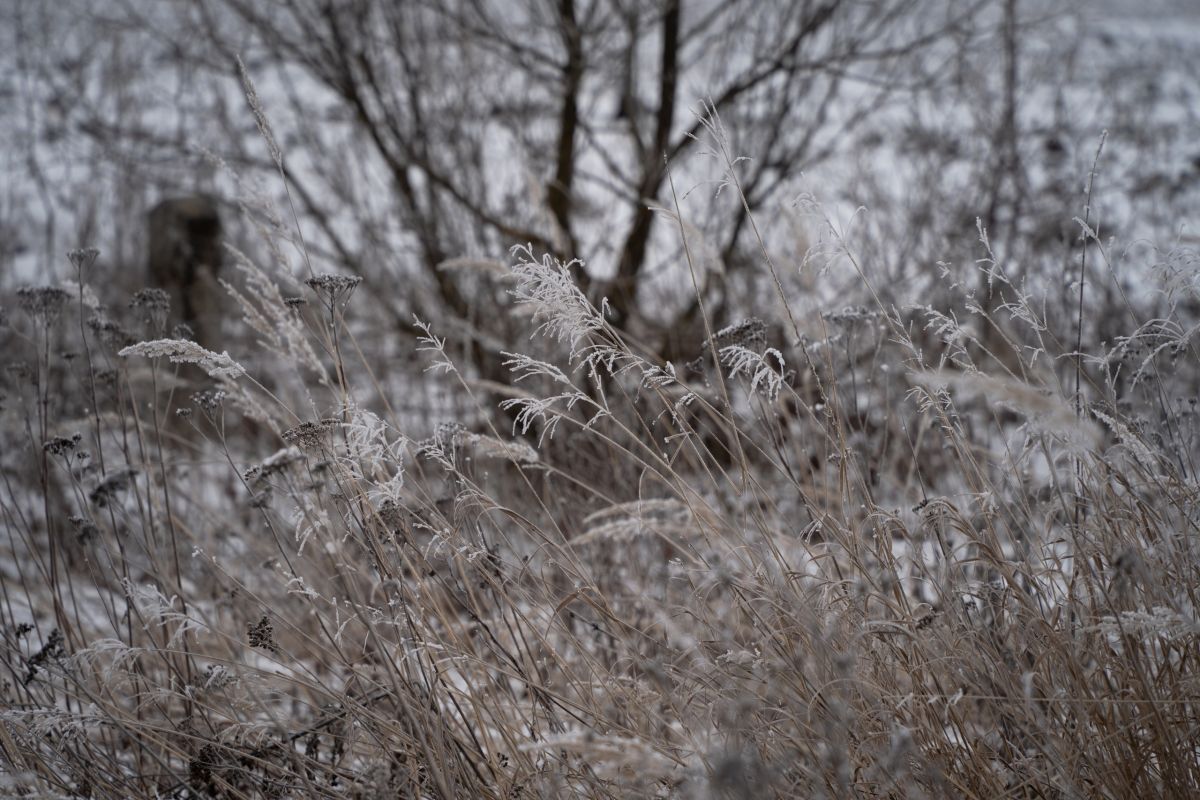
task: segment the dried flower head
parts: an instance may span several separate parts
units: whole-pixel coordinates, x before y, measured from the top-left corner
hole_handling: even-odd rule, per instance
[[[208,350],[193,342],[182,340],[160,339],[138,343],[120,350],[118,355],[125,357],[137,355],[151,358],[168,357],[172,363],[188,363],[195,364],[205,371],[210,377],[217,378],[224,377],[235,378],[245,374],[246,370],[225,352],[218,354]]]
[[[191,394],[191,401],[206,414],[211,415],[219,411],[227,394],[224,390],[205,390]]]
[[[540,458],[538,452],[529,444],[520,440],[504,440],[482,434],[470,434],[467,438],[467,443],[473,448],[474,456],[478,459],[494,459],[511,461],[518,464],[534,464],[539,462]]]
[[[272,477],[285,471],[290,465],[303,460],[303,453],[296,446],[290,446],[279,450],[265,459],[259,464],[252,466],[243,473],[243,478],[253,486],[258,487],[264,484]]]
[[[278,654],[279,649],[274,640],[274,633],[273,626],[268,616],[263,615],[260,620],[247,626],[248,641],[251,647],[258,647]]]
[[[298,311],[302,309],[308,302],[305,298],[296,296],[297,297],[288,297],[284,299],[285,306],[293,310]]]
[[[64,643],[64,637],[57,628],[52,630],[42,648],[26,661],[27,671],[23,684],[27,686],[37,677],[37,673],[48,661],[62,659],[66,654]]]
[[[688,370],[697,373],[703,372],[711,364],[713,350],[720,357],[723,350],[730,347],[741,348],[761,354],[767,347],[767,324],[758,317],[751,317],[716,331],[709,342],[702,347],[699,356],[686,364]]]
[[[377,510],[378,517],[389,530],[398,530],[406,526],[412,519],[414,515],[394,499],[388,497],[379,506]]]
[[[123,468],[106,475],[100,483],[89,493],[89,498],[93,504],[100,508],[106,507],[116,498],[118,494],[128,489],[131,481],[138,474],[136,469],[129,468]]]
[[[225,760],[222,755],[222,751],[212,744],[208,743],[202,746],[195,756],[188,762],[188,781],[195,786],[207,787],[213,784],[214,771],[220,772],[225,766]]]
[[[326,308],[332,312],[335,307],[345,304],[358,286],[362,282],[362,278],[357,276],[346,276],[330,274],[323,274],[308,279],[304,282],[321,297]]]
[[[415,451],[417,456],[443,462],[449,467],[456,449],[457,445],[461,444],[468,433],[468,429],[460,423],[452,421],[438,423],[432,436],[416,443]]]
[[[101,314],[95,314],[88,318],[87,325],[101,342],[109,347],[122,348],[134,344],[137,340],[135,336],[116,322]]]
[[[282,434],[283,441],[291,445],[295,445],[303,449],[313,449],[323,446],[329,431],[338,424],[338,420],[328,418],[317,421],[307,421],[286,430]]]
[[[67,519],[75,529],[77,541],[85,545],[98,537],[100,533],[98,526],[88,518],[79,516],[72,516]]]
[[[100,251],[94,247],[86,247],[84,248],[78,248],[68,251],[68,258],[71,263],[79,273],[88,270],[93,266],[99,255]]]
[[[850,327],[856,324],[873,321],[881,315],[879,311],[860,305],[856,306],[846,306],[841,311],[823,312],[822,316],[831,323],[843,327]]]
[[[117,385],[119,374],[114,368],[102,367],[95,370],[94,377],[97,386],[110,390],[114,389]]]
[[[439,423],[436,427],[434,435],[434,439],[438,446],[444,450],[448,450],[452,449],[462,435],[466,434],[468,430],[464,424],[454,421]]]
[[[23,287],[17,291],[19,306],[40,324],[47,327],[57,321],[65,304],[69,298],[68,292],[60,288],[46,286],[44,287]]]
[[[43,446],[44,451],[55,456],[64,456],[74,451],[81,440],[81,434],[75,433],[70,437],[66,437],[56,436],[45,442]]]
[[[717,331],[713,336],[713,343],[718,350],[728,346],[740,346],[748,349],[760,351],[766,347],[767,324],[761,319],[756,317],[751,317]]]
[[[165,290],[157,288],[143,288],[135,293],[129,304],[130,308],[138,312],[144,322],[156,331],[164,331],[170,308],[170,296]]]
[[[205,669],[205,674],[197,686],[203,691],[211,691],[223,689],[238,682],[238,678],[222,665],[210,664]]]

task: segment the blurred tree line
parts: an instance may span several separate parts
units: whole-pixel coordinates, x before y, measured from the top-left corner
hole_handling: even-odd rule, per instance
[[[122,210],[146,206],[144,187],[220,188],[207,150],[244,175],[270,172],[273,166],[239,94],[235,61],[242,57],[280,139],[287,184],[311,254],[328,268],[347,270],[386,290],[375,294],[401,329],[416,311],[475,324],[485,310],[448,261],[465,256],[499,256],[518,243],[589,262],[579,278],[593,298],[609,297],[615,322],[673,353],[696,310],[692,291],[662,296],[681,260],[677,232],[657,218],[655,206],[671,207],[666,164],[685,171],[688,187],[700,180],[685,162],[706,148],[699,111],[703,102],[720,116],[737,155],[744,198],[714,204],[703,219],[686,220],[703,234],[706,291],[719,318],[736,276],[757,261],[750,216],[797,191],[797,178],[839,152],[871,114],[951,76],[954,59],[978,36],[984,3],[931,0],[825,0],[738,2],[537,0],[402,2],[379,0],[187,0],[166,4],[125,2],[8,8],[30,80],[40,80],[28,163],[53,159],[35,151],[69,134],[84,133],[70,145],[110,175],[117,197],[96,198],[71,221],[81,239],[124,237],[126,242],[105,248],[111,260],[137,261],[136,218],[107,226],[100,204],[119,199]],[[54,165],[45,166],[45,181],[54,183]]]
[[[781,256],[788,290],[804,296],[805,258],[825,255],[794,201],[817,179],[829,200],[869,204],[872,214],[855,218],[862,261],[879,289],[926,300],[942,280],[935,263],[957,264],[992,307],[1007,297],[979,275],[977,218],[990,234],[996,257],[1015,280],[1076,272],[1083,191],[1101,129],[1148,137],[1150,128],[1131,123],[1146,94],[1125,90],[1124,73],[1098,73],[1108,106],[1072,96],[1085,30],[1056,3],[1039,0],[658,0],[178,0],[173,3],[68,1],[54,4],[9,3],[2,12],[13,65],[3,83],[10,190],[2,214],[0,258],[45,272],[60,261],[63,245],[96,244],[113,275],[139,275],[146,253],[145,214],[161,196],[201,191],[224,198],[226,222],[249,217],[238,246],[251,247],[257,225],[305,252],[276,249],[296,273],[342,271],[364,277],[380,322],[411,335],[414,311],[433,321],[487,377],[500,378],[496,354],[512,336],[501,312],[506,293],[478,259],[502,259],[515,243],[588,262],[578,279],[593,299],[609,298],[613,322],[649,349],[671,359],[694,357],[702,337],[697,297],[718,326],[771,303],[776,291],[761,266],[760,238]],[[725,175],[701,116],[706,103],[720,116],[742,191],[712,192]],[[237,71],[242,59],[280,144],[282,171],[257,133]],[[1138,167],[1129,182],[1175,200],[1186,174]],[[679,200],[697,274],[694,288],[673,212]],[[826,301],[840,300],[837,276],[823,280]],[[1069,308],[1071,292],[1051,279],[1051,293]]]

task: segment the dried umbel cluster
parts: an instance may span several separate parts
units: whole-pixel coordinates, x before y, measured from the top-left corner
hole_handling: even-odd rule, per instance
[[[57,322],[70,296],[65,290],[57,287],[44,286],[42,287],[23,287],[17,291],[18,303],[19,307],[33,318],[37,324],[43,327],[48,327]]]
[[[73,453],[82,439],[82,435],[78,433],[74,433],[71,437],[56,436],[44,443],[43,448],[49,454],[60,457],[67,456]]]
[[[40,649],[26,660],[26,673],[22,682],[27,686],[33,682],[47,665],[66,656],[65,640],[61,631],[56,628],[51,631],[45,643]]]
[[[285,472],[292,465],[305,462],[303,453],[297,446],[290,446],[279,450],[259,463],[245,470],[242,474],[242,478],[253,488],[257,489],[266,486],[276,476]]]
[[[117,354],[124,358],[139,356],[153,359],[165,357],[173,363],[195,364],[213,378],[236,378],[245,374],[245,369],[231,358],[227,352],[215,353],[207,350],[198,344],[187,340],[171,339],[159,339],[139,343],[124,348]]]
[[[137,470],[133,468],[121,468],[104,475],[102,479],[89,494],[89,499],[94,506],[101,509],[109,507],[122,495],[129,490],[138,474]]]
[[[73,267],[76,269],[78,275],[82,275],[90,270],[95,263],[101,252],[95,247],[74,248],[68,252],[68,258]]]
[[[327,443],[329,434],[338,424],[338,420],[328,418],[316,421],[306,421],[284,431],[281,436],[286,443],[305,449],[319,449]]]
[[[351,296],[362,281],[361,277],[329,274],[322,274],[305,280],[305,284],[311,288],[321,299],[324,306],[332,313],[334,309],[343,307],[349,300]]]
[[[155,288],[143,288],[136,292],[128,305],[150,329],[156,335],[160,335],[165,331],[170,312],[170,295],[166,290]]]
[[[118,322],[101,313],[97,313],[89,316],[86,323],[88,328],[104,345],[118,350],[132,345],[137,342],[137,337]]]
[[[263,649],[273,653],[278,653],[279,649],[274,638],[274,628],[268,616],[263,615],[258,621],[247,626],[247,638],[250,646]]]
[[[767,344],[767,324],[760,318],[752,317],[718,330],[713,336],[713,345],[718,351],[722,348],[728,346],[738,346],[748,349],[761,351]]]
[[[723,349],[730,347],[740,348],[760,353],[767,347],[767,325],[762,319],[754,317],[732,324],[714,332],[710,342],[706,342],[698,357],[687,363],[688,370],[699,373],[712,366],[714,353],[719,360]]]

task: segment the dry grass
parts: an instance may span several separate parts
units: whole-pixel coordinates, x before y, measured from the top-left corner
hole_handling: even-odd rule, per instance
[[[862,278],[867,305],[811,320],[812,338],[784,313],[776,342],[758,322],[712,334],[689,368],[661,363],[630,346],[575,286],[568,267],[519,249],[508,280],[534,340],[506,356],[514,379],[499,413],[487,386],[422,322],[426,376],[479,413],[420,432],[395,406],[404,387],[380,387],[354,320],[356,279],[311,276],[308,309],[291,299],[282,273],[237,255],[249,280],[236,304],[271,357],[259,360],[244,341],[233,357],[169,339],[161,313],[134,335],[84,301],[89,259],[73,256],[77,296],[52,288],[25,291],[5,333],[15,354],[5,379],[0,626],[4,640],[0,754],[4,792],[17,796],[174,797],[1192,797],[1199,787],[1196,450],[1191,408],[1172,399],[1197,362],[1187,323],[1151,325],[1079,373],[1030,297],[962,324],[947,308],[897,312]],[[992,319],[1005,353],[988,352],[977,333]],[[194,395],[193,363],[218,383]]]

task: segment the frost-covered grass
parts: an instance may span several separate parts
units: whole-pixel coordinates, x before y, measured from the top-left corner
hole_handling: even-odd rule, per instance
[[[1102,22],[1083,34],[1059,18],[1023,73],[1038,83],[1022,105],[1023,208],[998,232],[956,214],[987,194],[989,140],[971,125],[985,77],[945,104],[921,102],[881,118],[886,133],[862,157],[883,159],[879,207],[842,215],[809,196],[776,219],[749,207],[729,137],[711,109],[700,128],[727,207],[745,207],[754,265],[711,292],[718,260],[688,193],[672,189],[659,221],[674,276],[701,296],[681,357],[667,360],[577,279],[588,268],[529,245],[441,263],[472,304],[469,321],[440,311],[397,322],[392,297],[420,308],[421,286],[318,271],[326,261],[286,227],[306,220],[247,202],[259,247],[229,248],[227,342],[194,344],[161,290],[124,297],[98,271],[96,250],[76,249],[0,305],[0,795],[30,797],[721,797],[1194,797],[1200,791],[1198,426],[1200,258],[1186,216],[1194,202],[1185,62],[1152,95],[1182,93],[1184,102],[1144,105],[1118,77],[1162,31]],[[242,67],[274,173],[285,154]],[[1061,43],[1076,42],[1083,67],[1058,86]],[[1115,118],[1084,84],[1112,80]],[[1130,239],[1165,228],[1161,251]],[[870,191],[830,173],[813,182]],[[1095,150],[1104,126],[1113,131],[1104,159]]]
[[[293,298],[286,274],[242,260],[253,278],[232,305],[257,333],[221,355],[168,336],[166,315],[135,302],[141,332],[87,299],[89,258],[73,254],[73,292],[52,287],[21,292],[5,333],[12,355],[5,379],[2,590],[4,787],[11,795],[361,797],[1074,797],[1191,796],[1197,789],[1198,578],[1195,410],[1196,326],[1176,306],[1116,342],[1062,345],[1038,298],[1016,288],[995,312],[959,287],[915,310],[887,306],[861,270],[864,304],[806,319],[749,319],[696,342],[694,362],[668,364],[630,344],[572,282],[570,266],[519,247],[506,280],[530,338],[507,356],[511,385],[483,381],[431,322],[417,346],[428,369],[410,387],[375,383],[367,330],[355,323],[356,280],[310,277],[308,305]],[[477,413],[424,429],[394,407],[420,382],[437,385]],[[980,270],[1005,283],[982,236]],[[853,242],[837,241],[840,254],[856,264]]]

